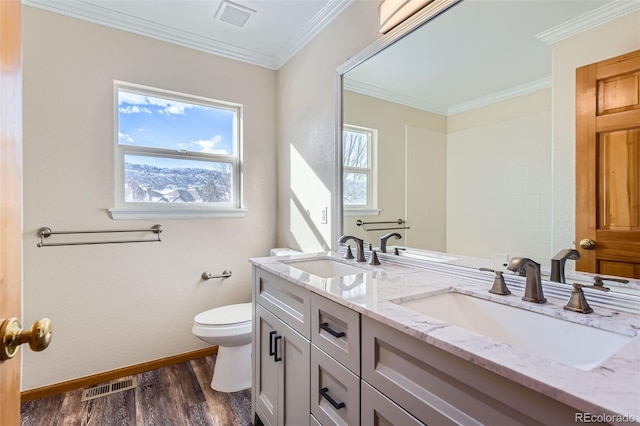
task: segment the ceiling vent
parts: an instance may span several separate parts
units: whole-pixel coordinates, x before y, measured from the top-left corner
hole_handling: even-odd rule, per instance
[[[240,27],[244,27],[252,16],[257,12],[254,10],[229,1],[223,0],[220,5],[215,15],[218,20]]]

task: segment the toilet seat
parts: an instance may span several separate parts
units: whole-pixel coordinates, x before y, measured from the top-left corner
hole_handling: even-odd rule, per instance
[[[230,326],[241,326],[251,324],[252,320],[252,303],[240,303],[242,304],[227,305],[205,311],[195,316],[194,323],[202,327],[207,327],[218,328],[216,327],[226,328]]]

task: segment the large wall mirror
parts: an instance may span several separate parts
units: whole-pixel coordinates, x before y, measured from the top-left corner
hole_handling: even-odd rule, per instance
[[[560,249],[574,248],[575,207],[574,166],[575,68],[570,57],[578,43],[597,43],[603,31],[616,31],[616,20],[633,18],[640,23],[638,8],[621,10],[621,2],[584,0],[561,1],[506,1],[466,0],[457,3],[343,74],[342,102],[344,179],[343,184],[342,233],[359,237],[377,247],[379,236],[396,231],[403,239],[390,239],[389,244],[471,260],[468,266],[498,266],[515,256],[531,257],[548,269],[551,257]]]

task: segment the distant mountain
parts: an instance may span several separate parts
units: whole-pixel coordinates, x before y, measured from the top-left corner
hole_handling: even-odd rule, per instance
[[[130,202],[228,202],[232,201],[231,167],[229,166],[227,171],[222,171],[191,168],[164,168],[125,162],[125,201]]]

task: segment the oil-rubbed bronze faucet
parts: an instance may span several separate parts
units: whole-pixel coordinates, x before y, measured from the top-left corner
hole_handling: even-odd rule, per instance
[[[495,272],[495,278],[492,287],[489,291],[490,293],[502,295],[510,295],[511,293],[506,284],[503,275],[503,271],[496,270],[488,268],[479,268],[480,272],[481,271]]]
[[[546,298],[544,297],[541,280],[540,264],[528,258],[514,257],[509,262],[507,269],[516,272],[520,274],[524,273],[526,277],[525,293],[521,300],[537,303],[546,303]]]
[[[603,286],[603,280],[607,280],[622,283],[627,283],[630,281],[623,279],[611,278],[607,278],[596,275],[594,278],[594,285],[585,285],[577,283],[573,283],[573,289],[568,302],[564,305],[564,309],[580,313],[587,314],[593,312],[593,310],[589,305],[582,290],[584,288],[594,289],[606,292],[610,291],[610,288]]]
[[[593,309],[589,305],[586,299],[582,290],[584,288],[590,288],[595,289],[607,292],[611,290],[609,288],[602,285],[586,285],[574,283],[572,292],[568,301],[563,308],[571,311],[586,314],[593,312]]]
[[[550,281],[562,283],[566,283],[565,276],[565,266],[566,260],[577,260],[581,258],[580,254],[577,250],[573,249],[564,249],[557,253],[551,260],[551,270]]]
[[[394,237],[396,238],[394,239],[400,239],[402,238],[401,234],[400,234],[396,232],[392,232],[384,235],[379,238],[379,248],[382,253],[386,253],[387,242],[389,238]]]
[[[364,241],[354,236],[344,235],[338,238],[338,242],[342,244],[346,243],[347,241],[352,240],[355,242],[357,247],[356,262],[365,262],[366,260],[364,254]]]

